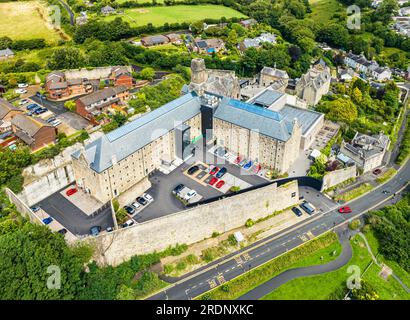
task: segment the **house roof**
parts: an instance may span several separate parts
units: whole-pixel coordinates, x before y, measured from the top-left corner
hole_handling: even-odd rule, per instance
[[[11,49],[7,48],[3,50],[0,50],[0,57],[6,57],[14,55],[14,53]]]
[[[304,109],[289,105],[286,105],[279,111],[285,120],[290,121],[297,119],[301,125],[302,129],[302,135],[305,135],[309,130],[320,118],[324,117],[324,114],[312,110]]]
[[[142,38],[141,41],[142,42],[151,45],[166,43],[170,42],[169,41],[169,40],[166,36],[162,35],[156,35],[152,36],[147,36]]]
[[[250,103],[263,106],[265,107],[269,107],[273,104],[285,94],[274,90],[267,89],[255,97],[250,101]]]
[[[52,125],[51,125],[40,118],[27,116],[25,115],[17,114],[19,115],[14,116],[11,121],[12,125],[25,132],[28,136],[32,137],[43,127],[52,127]]]
[[[0,98],[0,119],[2,119],[11,111],[21,111],[21,110],[13,106],[12,104],[5,100]]]
[[[276,77],[281,78],[289,79],[289,77],[286,71],[274,68],[268,67],[265,66],[261,71],[261,74],[265,74]]]
[[[68,87],[68,83],[66,81],[60,82],[55,82],[53,80],[49,86],[50,89],[55,90],[60,89],[64,89]]]
[[[88,106],[101,101],[107,98],[114,96],[119,93],[124,92],[128,90],[126,86],[120,86],[112,87],[103,89],[80,98],[79,99],[84,105]]]

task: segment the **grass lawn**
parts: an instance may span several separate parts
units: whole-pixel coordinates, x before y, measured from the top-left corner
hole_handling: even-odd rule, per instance
[[[339,201],[337,200],[349,201],[356,198],[365,193],[373,189],[373,187],[371,184],[367,183],[363,183],[363,184],[342,194],[335,196],[334,200]]]
[[[309,242],[283,255],[276,258],[253,270],[226,283],[229,289],[228,291],[224,291],[221,286],[203,295],[212,300],[228,300],[235,299],[286,270],[292,268],[326,263],[337,258],[341,251],[341,246],[335,233],[330,232]],[[335,250],[337,255],[332,255]],[[321,260],[322,255],[323,259]]]
[[[46,10],[39,1],[29,1],[27,2],[12,2],[0,3],[0,37],[7,36],[15,40],[38,38],[43,38],[50,43],[54,43],[61,38],[58,32],[48,27],[46,23],[39,13],[46,14]]]
[[[263,298],[263,300],[296,300],[300,299],[313,300],[322,300],[329,299],[333,293],[342,289],[346,288],[346,281],[351,274],[346,272],[349,265],[355,265],[359,267],[362,273],[371,261],[371,257],[367,250],[364,241],[357,235],[351,241],[353,249],[353,256],[350,262],[346,265],[338,270],[320,275],[295,279],[283,285]],[[372,265],[363,276],[363,279],[372,285],[379,295],[380,299],[388,300],[389,299],[410,299],[410,295],[403,289],[395,279],[391,277],[386,281],[377,275],[381,269],[375,265]]]
[[[379,177],[375,180],[380,184],[388,180],[392,177],[397,173],[397,170],[394,168],[390,168]]]
[[[344,11],[342,10],[344,6],[336,0],[310,0],[309,3],[312,11],[311,13],[307,15],[307,17],[316,21],[325,22],[332,19],[332,17],[335,13],[342,12]]]
[[[218,19],[222,17],[230,18],[237,17],[245,17],[243,14],[233,9],[219,5],[195,5],[191,6],[187,5],[167,6],[125,9],[125,14],[112,15],[102,18],[108,21],[113,20],[117,17],[122,17],[125,21],[129,22],[131,26],[142,26],[151,23],[155,26],[160,26],[166,23],[172,23],[193,22],[208,18]]]

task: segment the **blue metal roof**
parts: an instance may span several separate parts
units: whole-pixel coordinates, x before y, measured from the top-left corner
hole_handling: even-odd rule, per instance
[[[230,105],[236,108],[238,108],[246,111],[252,113],[259,115],[266,118],[269,118],[276,121],[281,121],[283,118],[278,112],[271,110],[259,107],[248,103],[233,99],[230,99],[228,103]]]

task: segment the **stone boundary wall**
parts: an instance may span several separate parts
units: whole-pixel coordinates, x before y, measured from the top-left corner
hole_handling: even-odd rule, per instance
[[[135,255],[149,253],[162,250],[177,244],[191,244],[212,236],[213,232],[223,233],[244,225],[248,219],[257,220],[273,213],[297,204],[299,200],[298,184],[296,180],[278,187],[276,183],[234,196],[192,208],[156,219],[137,224],[129,228],[121,229],[92,238],[83,239],[95,246],[95,260],[102,265],[117,265]]]
[[[8,188],[5,188],[5,190],[6,194],[11,202],[15,205],[17,209],[25,218],[29,219],[32,223],[43,224],[40,218],[33,213],[25,202],[18,197],[15,193]]]
[[[111,67],[98,67],[91,70],[85,69],[86,68],[80,69],[68,70],[64,72],[67,80],[76,79],[81,79],[86,78],[84,79],[94,80],[107,79],[110,75],[113,67],[109,66]],[[131,73],[132,69],[130,66],[126,66],[127,70]]]
[[[323,178],[323,180],[322,191],[326,190],[343,182],[349,179],[353,178],[357,176],[357,170],[356,165],[353,166],[333,171],[326,174]]]

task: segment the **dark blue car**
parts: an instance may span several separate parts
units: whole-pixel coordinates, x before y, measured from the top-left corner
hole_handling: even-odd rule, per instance
[[[38,104],[32,103],[34,104],[30,104],[25,108],[28,110],[30,110],[40,107]]]
[[[50,223],[54,220],[50,217],[46,218],[42,220],[45,225],[51,224]]]
[[[222,167],[216,174],[216,178],[220,178],[224,176],[224,175],[227,171],[228,170],[224,167]]]
[[[253,163],[254,162],[250,161],[244,165],[243,168],[247,170],[250,169]]]

